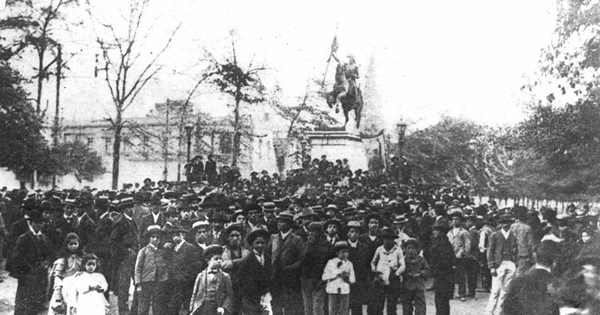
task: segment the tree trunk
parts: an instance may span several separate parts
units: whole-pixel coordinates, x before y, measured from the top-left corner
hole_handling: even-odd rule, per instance
[[[120,154],[121,142],[122,134],[121,136],[122,130],[122,114],[120,109],[117,109],[117,113],[115,121],[114,141],[113,146],[113,154],[112,177],[112,189],[117,191],[118,187],[119,172]]]
[[[233,148],[231,165],[236,164],[240,154],[240,144],[241,137],[239,133],[240,125],[239,127],[240,121],[240,113],[239,109],[240,103],[240,99],[236,98],[236,102],[234,110],[234,123],[233,144]]]
[[[41,113],[41,102],[43,85],[44,73],[44,49],[42,49],[38,54],[38,72],[37,93],[37,97],[36,102],[37,100],[36,109],[36,113],[39,117]]]

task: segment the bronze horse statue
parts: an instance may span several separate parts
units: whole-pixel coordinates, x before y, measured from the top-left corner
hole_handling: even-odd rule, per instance
[[[346,67],[343,63],[339,63],[336,67],[335,80],[332,91],[327,93],[326,95],[327,103],[331,109],[335,104],[336,108],[336,113],[339,112],[339,104],[341,103],[345,118],[345,127],[349,120],[348,113],[353,110],[355,111],[356,123],[356,128],[360,127],[361,114],[363,105],[362,92],[353,79],[351,83],[347,78]]]

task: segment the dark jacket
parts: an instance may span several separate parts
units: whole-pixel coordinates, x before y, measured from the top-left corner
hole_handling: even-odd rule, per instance
[[[548,291],[548,286],[554,281],[553,277],[548,271],[540,269],[532,268],[526,273],[514,279],[509,288],[503,304],[503,314],[508,315],[559,315],[559,310],[557,300]]]
[[[144,233],[146,232],[149,226],[154,225],[158,225],[162,228],[166,222],[166,219],[163,213],[159,213],[158,218],[156,222],[155,223],[153,215],[152,213],[144,215],[140,220],[139,229],[139,234],[140,246],[144,246],[147,245],[148,241],[143,238]]]
[[[85,248],[89,245],[95,243],[95,239],[96,235],[95,231],[96,229],[96,224],[88,214],[84,213],[81,217],[76,217],[73,222],[73,226],[72,230],[79,236],[80,240],[80,247]]]
[[[301,278],[307,279],[320,280],[322,277],[324,269],[329,259],[333,258],[335,255],[333,245],[329,244],[323,234],[321,237],[314,241],[310,240],[305,243],[304,244],[300,258],[301,270]]]
[[[453,268],[456,264],[456,257],[453,248],[445,234],[437,238],[432,238],[430,249],[430,268],[431,276],[435,278],[434,287],[436,295],[444,296],[447,298],[451,298],[454,290],[454,275]]]
[[[7,270],[10,274],[11,277],[18,278],[27,276],[34,277],[41,277],[45,278],[47,276],[49,261],[51,258],[51,248],[49,239],[44,235],[37,237],[29,230],[28,231],[19,236],[17,240],[9,263],[7,263]]]
[[[349,246],[349,251],[348,260],[352,263],[356,279],[355,283],[351,284],[350,295],[350,301],[353,303],[361,303],[365,301],[368,296],[368,287],[372,279],[371,274],[371,270],[370,259],[368,259],[368,249],[366,245],[359,240],[356,247]]]
[[[372,241],[367,232],[364,234],[359,236],[359,241],[367,246],[368,254],[368,258],[369,264],[372,259],[374,255],[377,248],[383,245],[383,240],[378,236],[376,237],[374,241]]]
[[[114,223],[112,232],[110,236],[109,242],[113,259],[117,262],[119,262],[128,256],[128,248],[136,252],[139,248],[138,237],[138,231],[136,223],[132,220],[129,220],[123,215]]]
[[[223,307],[225,310],[225,314],[230,314],[233,306],[233,292],[230,278],[228,274],[220,271],[213,277],[215,277],[213,281],[217,281],[216,302],[217,307]],[[190,302],[190,310],[189,314],[193,314],[204,302],[206,297],[206,290],[208,286],[208,276],[207,278],[208,269],[200,273],[196,278],[192,296]]]
[[[259,263],[254,253],[251,253],[241,260],[239,268],[240,282],[242,298],[254,305],[260,304],[260,297],[269,291],[271,271],[271,258],[268,254],[264,254],[264,267]]]
[[[169,265],[170,266],[169,279],[172,280],[184,282],[193,280],[205,265],[201,249],[199,249],[195,246],[185,241],[177,251],[172,250]]]
[[[502,249],[505,242],[509,243],[508,245],[510,249],[510,261],[515,262],[518,255],[517,241],[515,236],[511,233],[509,233],[509,236],[506,240],[499,229],[490,236],[490,240],[489,247],[487,255],[488,265],[489,268],[498,268],[502,260]]]
[[[280,293],[282,289],[300,289],[300,256],[302,251],[303,243],[302,239],[291,231],[283,241],[280,233],[272,235],[268,244],[266,252],[271,256],[272,268],[272,293],[275,294]]]

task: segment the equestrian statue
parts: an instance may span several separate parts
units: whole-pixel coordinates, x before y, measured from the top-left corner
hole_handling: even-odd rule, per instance
[[[327,102],[330,108],[336,107],[336,113],[339,113],[339,106],[341,103],[345,118],[344,128],[349,120],[349,112],[354,110],[357,130],[360,126],[361,115],[363,104],[362,93],[357,83],[357,79],[359,78],[358,67],[353,55],[348,55],[348,63],[342,63],[335,54],[335,52],[332,48],[331,56],[337,63],[335,74],[335,82],[331,91],[326,93]]]

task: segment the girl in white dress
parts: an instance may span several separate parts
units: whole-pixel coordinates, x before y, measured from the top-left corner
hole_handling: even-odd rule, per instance
[[[108,286],[107,282],[102,274],[98,272],[99,260],[97,256],[93,254],[86,254],[83,259],[83,271],[77,274],[74,279],[74,285],[76,290],[74,303],[70,304],[75,306],[70,309],[70,314],[83,315],[107,315],[106,311],[108,304],[105,298],[104,293]]]

